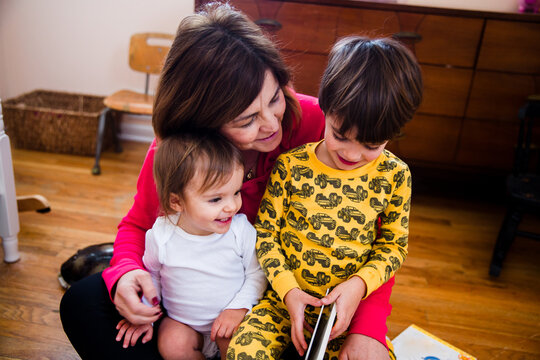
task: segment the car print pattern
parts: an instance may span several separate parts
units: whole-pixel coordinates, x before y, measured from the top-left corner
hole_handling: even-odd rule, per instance
[[[324,278],[315,276],[318,272],[309,268],[328,268],[335,260],[340,269],[346,269],[347,262],[352,257],[334,256],[340,253],[334,250],[346,243],[359,244],[370,247],[375,243],[377,217],[381,217],[383,225],[408,224],[407,214],[397,210],[387,211],[390,205],[393,209],[404,204],[404,197],[398,193],[392,193],[397,187],[392,183],[393,179],[400,180],[402,184],[406,182],[408,171],[403,170],[403,164],[395,158],[390,157],[378,165],[379,175],[373,176],[363,175],[356,179],[347,179],[314,172],[315,167],[309,165],[309,156],[305,147],[291,152],[290,157],[280,158],[273,177],[268,182],[267,193],[262,201],[258,220],[260,228],[268,229],[268,221],[283,229],[279,233],[278,253],[283,256],[281,267],[269,266],[277,264],[273,261],[262,262],[268,265],[268,272],[276,276],[282,271],[293,271],[306,284],[325,283]],[[407,252],[402,249],[392,250],[394,235],[387,227],[380,230],[381,241],[388,242],[388,246],[378,245],[379,256],[364,257],[365,251],[358,252],[358,245],[354,245],[352,258],[359,264],[368,261],[386,262],[381,271],[386,272],[385,265],[398,268],[381,254],[387,251],[394,251],[396,259],[403,261]],[[278,188],[286,189],[279,200],[273,202],[269,200],[280,193]],[[262,243],[267,239],[266,234],[258,239]],[[408,245],[402,242],[399,247]],[[273,239],[277,244],[274,231]],[[283,174],[286,181],[281,181]],[[308,240],[310,245],[304,246]],[[284,184],[278,187],[276,183]],[[258,251],[263,255],[268,253]],[[335,188],[339,184],[341,189]],[[317,212],[315,205],[319,207]]]
[[[343,194],[349,199],[354,202],[360,202],[366,199],[368,195],[368,192],[360,185],[356,186],[355,190],[350,186],[349,185],[345,185],[342,190],[343,190]]]
[[[321,229],[321,225],[325,227],[329,230],[331,230],[335,229],[336,225],[336,220],[335,220],[328,215],[323,213],[318,213],[309,218],[309,222],[310,222],[315,230],[317,230]]]
[[[233,336],[228,350],[226,356],[226,360],[248,360],[252,359],[263,360],[279,360],[284,359],[283,354],[287,345],[292,346],[292,341],[290,335],[291,328],[290,319],[282,314],[287,314],[286,307],[273,290],[269,288],[259,304],[255,305],[251,313],[248,313],[241,325],[236,331]],[[338,360],[339,352],[343,345],[347,335],[343,334],[338,337],[330,341],[327,348],[327,353],[324,358],[330,360]],[[319,309],[307,304],[305,312],[305,321],[313,327],[318,319]],[[311,333],[305,332],[307,342],[309,342]]]
[[[337,237],[343,241],[347,242],[351,242],[356,240],[360,234],[360,230],[356,228],[351,228],[350,232],[343,226],[339,226],[336,231],[336,233]]]
[[[318,185],[321,189],[325,189],[328,185],[332,185],[335,189],[337,189],[341,187],[341,179],[337,178],[331,178],[326,174],[319,174],[315,179],[314,181],[316,185]]]
[[[327,197],[326,198],[324,194],[317,194],[315,198],[315,202],[322,208],[327,209],[332,209],[338,206],[342,201],[342,197],[340,196],[336,193],[332,193]]]
[[[398,270],[407,255],[408,237],[407,232],[410,203],[410,173],[405,164],[385,150],[381,156],[381,161],[369,172],[353,178],[347,178],[338,173],[321,173],[318,166],[312,164],[314,147],[307,145],[279,157],[269,180],[255,224],[258,234],[256,250],[260,262],[272,286],[281,281],[283,272],[290,272],[302,290],[314,296],[322,297],[327,288],[333,288],[366,267],[379,273],[381,278],[386,281]],[[233,337],[228,355],[235,359],[245,358],[280,359],[286,343],[290,343],[290,320],[285,306],[273,288],[269,287],[262,300],[247,316]],[[336,359],[344,339],[339,337],[329,344],[326,359]],[[317,310],[306,306],[306,320],[312,324],[317,320]]]
[[[291,177],[297,181],[301,180],[303,178],[312,179],[313,177],[313,170],[308,167],[307,167],[299,165],[292,167],[291,175]]]
[[[356,220],[357,223],[361,225],[365,223],[366,218],[364,214],[359,211],[357,207],[349,206],[345,207],[338,211],[338,218],[342,219],[344,222],[349,223],[352,219]]]
[[[302,258],[308,265],[314,265],[317,261],[322,267],[326,268],[329,268],[330,264],[330,258],[328,257],[322,252],[318,250],[314,249],[307,251],[303,253]]]

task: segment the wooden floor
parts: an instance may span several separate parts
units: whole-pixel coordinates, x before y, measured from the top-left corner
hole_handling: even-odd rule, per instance
[[[540,359],[540,243],[519,237],[514,244],[498,280],[488,277],[488,266],[493,246],[504,211],[501,201],[494,201],[502,195],[494,192],[487,200],[453,195],[444,196],[444,192],[431,193],[421,188],[415,188],[410,224],[409,257],[398,274],[392,297],[393,311],[388,323],[390,339],[413,323],[483,360]],[[31,212],[20,213],[21,230],[19,235],[21,260],[14,264],[0,263],[0,359],[78,359],[62,330],[58,312],[58,305],[63,292],[57,280],[60,265],[78,249],[94,244],[114,241],[117,223],[130,207],[134,193],[137,175],[148,145],[135,143],[124,143],[124,153],[105,152],[102,161],[102,176],[92,176],[90,170],[93,164],[92,158],[19,150],[13,150],[16,186],[18,195],[41,194],[49,200],[52,211],[46,214]],[[540,219],[528,219],[528,226],[540,230]]]

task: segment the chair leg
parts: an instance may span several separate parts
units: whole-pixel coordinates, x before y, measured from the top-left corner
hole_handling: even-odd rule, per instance
[[[106,122],[108,113],[110,112],[110,108],[105,108],[101,113],[99,117],[98,129],[97,134],[96,142],[96,146],[95,163],[92,169],[92,175],[100,175],[101,171],[99,163],[103,144],[105,127]]]
[[[522,212],[515,208],[510,208],[507,212],[503,221],[494,249],[489,272],[490,275],[495,277],[499,276],[501,271],[503,262],[510,247],[516,235],[518,227],[522,217]]]
[[[113,113],[112,111],[114,128],[113,130],[114,132],[114,142],[115,152],[120,154],[123,150],[119,137],[120,132],[121,112],[115,111]]]

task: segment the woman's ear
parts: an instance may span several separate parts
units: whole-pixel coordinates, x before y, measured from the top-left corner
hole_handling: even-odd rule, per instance
[[[182,212],[183,208],[182,203],[182,201],[179,195],[172,193],[171,193],[169,197],[169,202],[170,208],[177,212]]]

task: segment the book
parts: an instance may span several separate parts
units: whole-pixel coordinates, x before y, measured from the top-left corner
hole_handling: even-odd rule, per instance
[[[304,358],[306,360],[322,360],[326,351],[327,346],[332,328],[337,315],[336,310],[335,303],[330,305],[330,310],[328,316],[324,313],[325,305],[322,306],[308,348]]]
[[[459,349],[421,328],[413,324],[407,328],[393,339],[392,342],[396,358],[400,360],[476,360],[476,358]]]

